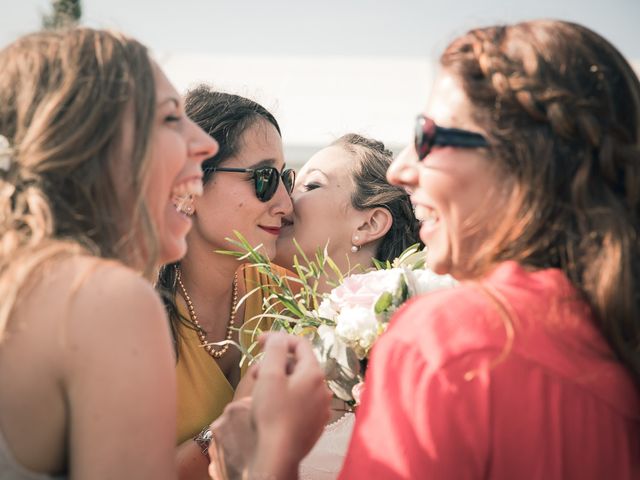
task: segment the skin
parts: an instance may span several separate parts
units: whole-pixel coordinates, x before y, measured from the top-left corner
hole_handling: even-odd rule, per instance
[[[327,247],[328,254],[336,263],[342,272],[346,272],[355,265],[360,265],[366,268],[372,265],[371,259],[375,254],[380,239],[385,235],[391,226],[391,216],[386,209],[379,208],[360,211],[352,206],[351,199],[355,186],[352,173],[356,160],[352,154],[340,146],[330,146],[321,150],[310,158],[298,173],[294,190],[292,194],[293,212],[285,217],[283,226],[277,244],[277,253],[274,262],[292,270],[294,254],[300,258],[300,254],[293,242],[294,237],[301,249],[308,257],[313,258],[317,249]],[[360,246],[359,252],[351,252],[352,245]],[[331,285],[323,285],[322,290],[329,290]]]
[[[46,275],[37,275],[28,292],[28,300],[19,304],[12,314],[7,337],[0,350],[0,376],[5,387],[0,390],[0,424],[13,454],[19,463],[29,470],[51,473],[70,471],[71,478],[107,479],[114,478],[166,479],[175,477],[175,397],[166,393],[175,390],[174,358],[164,309],[152,286],[135,271],[121,264],[84,255],[54,261],[46,268]],[[162,73],[156,69],[157,113],[153,127],[149,190],[145,194],[151,216],[158,229],[163,262],[175,260],[183,253],[189,222],[170,211],[172,189],[195,176],[202,162],[216,152],[217,144],[183,116],[179,130],[172,115],[181,115],[183,104]],[[114,155],[114,179],[130,177],[130,139],[122,138],[122,155]],[[122,202],[135,194],[125,189],[123,181],[116,194]],[[177,99],[175,107],[167,107],[167,97]],[[125,133],[132,120],[130,116],[122,127]]]
[[[435,147],[424,160],[420,163],[414,147],[410,146],[404,149],[388,170],[387,177],[392,184],[406,187],[410,192],[416,215],[422,222],[420,237],[429,249],[429,265],[438,274],[450,274],[459,279],[465,279],[469,273],[468,259],[484,242],[491,234],[494,218],[506,201],[512,184],[494,165],[487,149],[473,148]],[[484,133],[480,125],[474,123],[472,106],[457,79],[445,70],[437,78],[430,101],[424,113],[439,125],[445,127],[454,127]]]

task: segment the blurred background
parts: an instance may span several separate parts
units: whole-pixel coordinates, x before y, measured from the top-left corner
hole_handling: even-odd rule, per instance
[[[224,90],[251,97],[272,111],[281,125],[288,164],[299,166],[313,153],[344,133],[352,131],[377,138],[396,151],[411,140],[414,119],[427,100],[438,55],[451,39],[473,27],[542,17],[563,19],[582,23],[606,37],[640,70],[640,0],[460,0],[447,2],[432,0],[324,0],[316,3],[299,0],[180,0],[81,0],[80,23],[88,26],[118,29],[139,39],[149,47],[180,92],[203,81]],[[44,21],[52,21],[53,4],[65,0],[0,0],[0,48],[22,34],[42,27]]]

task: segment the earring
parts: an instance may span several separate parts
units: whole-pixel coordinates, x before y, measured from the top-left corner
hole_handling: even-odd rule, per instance
[[[359,241],[359,237],[358,235],[354,235],[353,240],[353,244],[351,248],[351,252],[353,253],[357,253],[360,249],[360,246],[359,246],[354,243]]]

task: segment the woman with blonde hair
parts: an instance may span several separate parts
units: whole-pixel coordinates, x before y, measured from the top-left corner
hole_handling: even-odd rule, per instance
[[[22,480],[70,477],[97,480],[105,478],[175,479],[175,364],[164,307],[148,281],[160,265],[184,256],[191,220],[175,207],[185,198],[202,194],[202,162],[216,153],[218,144],[185,116],[182,100],[140,43],[117,33],[87,29],[37,33],[20,38],[0,52],[0,324],[0,478]],[[296,384],[283,367],[275,370],[284,386]],[[305,351],[305,346],[291,345],[289,357]],[[318,391],[322,402],[326,392]]]

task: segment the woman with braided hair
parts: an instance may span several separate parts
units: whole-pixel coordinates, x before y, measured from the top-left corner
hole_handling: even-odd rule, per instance
[[[640,479],[640,84],[629,64],[609,42],[583,26],[561,21],[543,20],[473,30],[450,43],[440,59],[441,69],[425,111],[417,119],[414,145],[405,149],[388,170],[388,180],[409,190],[421,223],[420,236],[429,249],[429,263],[437,273],[450,273],[461,282],[456,288],[434,292],[405,303],[373,350],[352,438],[340,479],[457,478]],[[258,390],[254,395],[253,417],[259,435],[267,436],[269,399]],[[291,472],[287,460],[271,461],[259,452],[251,467],[257,472]],[[289,443],[283,434],[276,448],[286,452]]]
[[[416,299],[401,310],[374,349],[366,382],[366,388],[342,478],[612,478],[623,479],[640,478],[640,154],[640,83],[628,63],[610,43],[584,26],[559,21],[533,21],[515,25],[474,30],[454,41],[444,52],[430,103],[417,121],[415,145],[406,149],[387,172],[391,182],[408,188],[422,224],[420,235],[429,248],[429,262],[437,273],[449,273],[461,281],[460,287]]]

